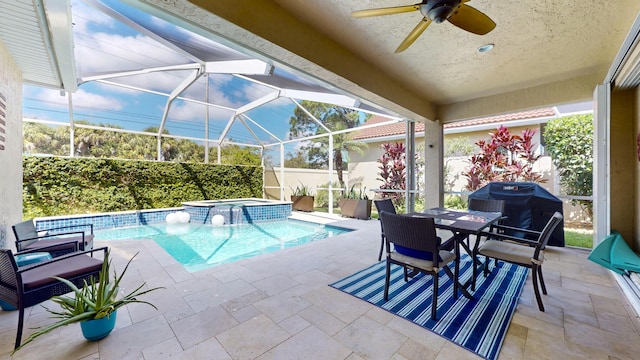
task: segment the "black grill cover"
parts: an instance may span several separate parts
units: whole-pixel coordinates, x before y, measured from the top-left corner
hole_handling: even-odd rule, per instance
[[[534,230],[541,231],[552,216],[557,211],[563,214],[563,205],[562,201],[537,184],[525,182],[494,182],[486,185],[480,189],[469,195],[469,198],[505,200],[505,211],[504,215],[507,216],[503,223],[505,225]],[[563,222],[561,222],[555,230],[549,240],[548,245],[555,246],[564,246],[564,235]]]

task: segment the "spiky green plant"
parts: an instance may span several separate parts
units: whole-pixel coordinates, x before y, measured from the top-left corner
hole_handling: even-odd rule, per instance
[[[348,199],[365,200],[369,200],[368,195],[366,195],[366,187],[364,187],[364,190],[361,186],[358,191],[355,188],[356,184],[355,184],[351,186],[351,188],[346,191],[342,193],[342,199]]]
[[[292,192],[292,196],[313,196],[313,192],[311,188],[311,187],[300,182],[300,185],[295,188],[296,189],[291,188]]]
[[[74,293],[74,297],[66,296],[55,296],[50,299],[61,306],[62,310],[57,310],[42,306],[55,318],[61,319],[53,323],[39,328],[33,333],[17,348],[13,352],[17,351],[38,337],[59,328],[73,323],[109,317],[114,311],[123,306],[132,303],[141,303],[149,305],[157,310],[156,306],[146,301],[136,299],[140,296],[164,287],[159,287],[143,290],[146,285],[146,281],[129,293],[118,299],[119,285],[131,262],[138,253],[131,258],[119,276],[114,269],[113,276],[113,281],[109,283],[109,272],[111,267],[110,250],[107,251],[97,282],[95,278],[91,276],[89,284],[85,279],[83,288],[79,288],[66,279],[58,277],[52,277],[68,285]]]

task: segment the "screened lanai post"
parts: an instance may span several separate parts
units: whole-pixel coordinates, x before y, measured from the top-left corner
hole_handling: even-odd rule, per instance
[[[204,77],[206,81],[205,92],[205,100],[207,105],[205,107],[205,137],[206,141],[204,142],[205,150],[204,158],[205,160],[205,164],[209,164],[209,104],[209,73],[205,73]]]
[[[405,156],[407,165],[406,170],[406,174],[405,185],[406,189],[405,196],[406,209],[407,213],[415,211],[415,193],[414,191],[416,186],[415,175],[415,170],[416,164],[415,157],[416,153],[415,138],[415,123],[412,121],[406,121],[406,136],[405,143],[408,145],[404,148],[406,152]]]
[[[424,173],[423,177],[424,187],[422,191],[424,198],[424,204],[425,208],[440,207],[444,205],[443,166],[443,126],[440,121],[424,121],[424,135],[425,147],[423,151],[424,157]]]
[[[75,136],[74,119],[73,112],[72,93],[70,92],[65,92],[61,91],[61,96],[64,92],[68,97],[69,119],[70,125],[69,130],[70,128],[70,152],[69,156],[74,158],[75,154],[75,149],[74,142]]]
[[[329,135],[329,147],[328,160],[329,182],[329,191],[328,195],[329,203],[329,211],[328,209],[329,214],[333,214],[333,189],[332,191],[333,185],[333,134],[330,130]]]
[[[285,187],[284,181],[285,177],[284,166],[285,153],[284,146],[284,145],[281,141],[280,146],[280,196],[280,200],[284,202],[284,185]]]

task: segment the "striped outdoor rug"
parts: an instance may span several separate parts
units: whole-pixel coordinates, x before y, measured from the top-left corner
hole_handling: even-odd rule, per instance
[[[528,273],[528,268],[500,262],[498,270],[494,269],[486,279],[479,270],[475,292],[471,292],[474,299],[468,299],[460,294],[457,300],[453,298],[453,289],[452,282],[442,271],[440,275],[437,320],[431,320],[432,278],[430,275],[419,274],[405,284],[403,277],[402,267],[392,265],[389,301],[385,302],[383,296],[385,273],[385,261],[382,261],[332,284],[330,286],[364,300],[411,321],[487,359],[497,358]],[[461,261],[460,277],[462,284],[472,276],[471,258],[463,253]]]

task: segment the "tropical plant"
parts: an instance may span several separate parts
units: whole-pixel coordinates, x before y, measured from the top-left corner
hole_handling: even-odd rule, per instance
[[[50,300],[59,305],[63,310],[57,310],[45,307],[46,310],[59,320],[51,324],[39,328],[26,339],[14,352],[18,350],[38,337],[48,333],[60,327],[79,322],[99,319],[110,316],[119,308],[130,303],[141,303],[149,305],[157,309],[157,307],[149,302],[136,299],[140,296],[163,287],[159,287],[143,290],[147,283],[144,282],[128,294],[118,298],[120,283],[131,262],[136,257],[137,253],[129,260],[121,274],[113,273],[113,281],[109,283],[109,273],[111,266],[110,251],[109,249],[103,262],[98,281],[93,278],[81,288],[76,287],[73,283],[63,278],[53,277],[69,286],[74,293],[74,297],[66,296],[54,296]]]
[[[329,183],[325,183],[317,186],[317,190],[315,196],[315,201],[317,206],[323,208],[327,208],[329,205],[329,191],[327,190],[329,187]],[[338,201],[342,195],[342,190],[332,190],[333,207],[338,206]]]
[[[384,151],[382,156],[376,161],[380,164],[378,168],[380,169],[379,178],[383,183],[380,187],[381,190],[406,190],[406,149],[403,143],[395,142],[397,143],[387,143],[380,145]],[[403,204],[404,194],[400,192],[382,192],[382,198],[391,198],[396,206]]]
[[[245,147],[234,144],[225,144],[220,147],[220,155],[221,164],[234,165],[245,165],[260,166],[261,164],[260,148],[250,147]],[[209,159],[217,159],[218,153],[218,147],[213,147],[209,149]]]
[[[535,155],[534,146],[532,141],[535,131],[527,128],[522,132],[522,136],[512,135],[506,127],[501,126],[494,132],[490,133],[491,137],[489,141],[481,140],[475,143],[480,148],[480,152],[470,157],[471,168],[463,174],[467,179],[467,190],[474,191],[490,182],[508,182],[521,181],[539,183],[547,182],[541,175],[533,170],[533,165],[542,155]]]
[[[291,188],[292,192],[292,196],[313,196],[313,190],[307,185],[300,183],[300,185],[295,188],[296,189]]]
[[[158,156],[157,139],[158,127],[146,127],[142,133],[133,134],[120,132],[123,128],[119,126],[106,124],[97,124],[81,119],[75,121],[74,134],[74,156],[97,158],[115,158],[137,160],[156,160]],[[44,124],[25,122],[23,126],[23,153],[28,154],[47,154],[61,156],[70,156],[70,134],[69,125],[49,126]],[[163,136],[161,142],[161,158],[166,161],[200,163],[204,162],[204,146],[187,139],[179,139]],[[245,147],[233,144],[224,144],[221,148],[221,160],[222,164],[259,166],[261,162],[261,156],[259,148]],[[218,147],[211,147],[209,151],[210,158],[217,159]],[[105,130],[85,127],[87,126],[99,126],[107,129]],[[170,135],[169,130],[163,129],[163,135]]]
[[[593,192],[593,120],[591,114],[570,116],[551,120],[545,125],[544,134],[546,150],[550,153],[552,160],[560,175],[560,182],[567,195],[584,196],[591,196]],[[592,201],[586,200],[572,200],[572,204],[579,204],[592,218],[593,214]]]
[[[342,199],[350,199],[363,200],[367,200],[369,199],[367,195],[366,194],[366,187],[362,188],[361,186],[357,191],[355,188],[356,184],[352,185],[350,189],[342,193]]]
[[[345,155],[352,151],[362,154],[368,144],[352,140],[349,133],[339,133],[329,136],[327,129],[332,132],[351,129],[360,125],[361,120],[357,111],[329,104],[310,101],[301,101],[301,106],[294,109],[294,115],[290,119],[290,137],[297,138],[313,135],[327,134],[325,136],[317,137],[312,140],[307,141],[300,147],[299,151],[307,154],[309,168],[319,169],[328,167],[329,155],[329,142],[333,140],[333,163],[340,186],[344,186],[343,171],[348,160]]]
[[[445,195],[444,200],[444,204],[445,208],[456,209],[466,209],[467,207],[467,202],[464,201],[460,195]]]

